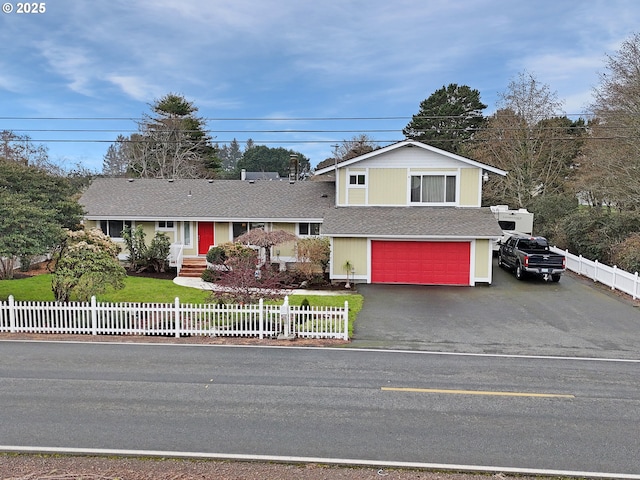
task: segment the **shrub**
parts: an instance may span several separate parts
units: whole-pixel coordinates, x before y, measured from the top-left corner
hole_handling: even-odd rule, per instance
[[[207,262],[211,264],[218,265],[224,264],[227,258],[225,250],[222,246],[216,246],[209,249],[207,253],[206,258]]]
[[[201,279],[205,282],[214,283],[219,280],[220,276],[220,275],[219,271],[207,268],[209,269],[204,270],[201,275]]]
[[[566,216],[578,211],[578,201],[574,194],[552,194],[542,196],[534,197],[527,206],[528,210],[534,214],[534,234],[545,237],[552,243],[557,242],[558,226]]]
[[[324,276],[328,267],[330,258],[330,242],[328,238],[324,237],[311,237],[298,240],[296,245],[297,259],[298,263],[297,268],[305,277],[308,281],[320,270]]]
[[[122,235],[129,253],[129,261],[131,270],[138,272],[149,270],[157,272],[165,272],[168,266],[168,258],[170,251],[170,241],[168,236],[161,232],[157,232],[149,245],[146,244],[145,239],[146,236],[141,225],[138,225],[133,231],[129,226],[123,230]]]
[[[567,249],[577,255],[581,255],[592,260],[597,260],[603,263],[611,264],[614,248],[632,234],[640,231],[640,213],[633,211],[618,212],[598,207],[588,207],[576,211],[564,217],[558,225],[557,246]]]
[[[618,266],[618,267],[631,273],[640,272],[640,233],[634,233],[613,248],[612,257],[612,263]]]

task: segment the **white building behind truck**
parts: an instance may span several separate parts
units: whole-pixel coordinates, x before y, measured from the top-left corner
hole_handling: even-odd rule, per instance
[[[534,214],[525,209],[509,209],[508,205],[498,205],[490,207],[503,232],[503,236],[498,242],[493,245],[494,252],[497,252],[500,244],[505,242],[511,235],[518,234],[532,235],[533,231],[533,220]]]

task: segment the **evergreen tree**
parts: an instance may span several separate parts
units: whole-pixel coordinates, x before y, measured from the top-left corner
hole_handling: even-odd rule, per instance
[[[118,135],[114,143],[108,147],[108,149],[103,159],[102,175],[109,177],[121,177],[126,175],[128,170],[131,159],[131,152],[130,139],[122,135]]]
[[[238,163],[236,169],[238,173],[242,169],[255,172],[278,172],[281,177],[288,177],[290,172],[291,162],[291,155],[297,155],[298,166],[297,170],[299,174],[309,171],[310,167],[309,159],[302,154],[291,150],[284,149],[283,147],[271,148],[260,144],[245,151],[242,158]]]
[[[222,147],[218,147],[218,156],[220,160],[222,165],[222,169],[226,172],[231,172],[235,171],[237,163],[242,157],[243,153],[240,148],[239,142],[234,138],[229,145],[223,145]]]
[[[487,106],[480,101],[480,92],[465,85],[451,84],[438,90],[425,100],[421,102],[419,111],[402,131],[408,139],[416,140],[453,153],[461,153],[461,146],[482,126],[484,119],[482,112]]]
[[[62,177],[51,175],[39,168],[0,159],[0,278],[12,278],[15,259],[29,260],[32,256],[50,253],[57,246],[64,235],[63,228],[78,229],[82,215],[82,208],[73,198],[76,192],[68,179]]]
[[[136,176],[155,178],[203,178],[212,177],[220,166],[212,140],[206,131],[204,119],[196,116],[197,108],[182,96],[174,94],[168,94],[151,105],[153,115],[145,115],[139,126],[139,136],[132,135],[133,146],[131,146],[132,158],[130,169]]]

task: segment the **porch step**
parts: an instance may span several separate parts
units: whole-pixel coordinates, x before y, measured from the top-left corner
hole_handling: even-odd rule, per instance
[[[200,277],[202,273],[206,270],[206,259],[202,258],[187,258],[183,260],[181,269],[179,275],[181,277],[191,277],[195,278]]]

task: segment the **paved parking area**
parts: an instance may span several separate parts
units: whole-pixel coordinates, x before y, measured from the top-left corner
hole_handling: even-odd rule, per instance
[[[617,294],[585,278],[567,274],[557,283],[549,283],[534,279],[519,281],[511,274],[498,268],[494,261],[494,283],[490,286],[462,287],[383,285],[358,285],[358,291],[364,295],[364,304],[354,327],[353,347],[370,348],[428,350],[445,352],[486,353],[640,359],[640,302],[633,302],[629,297]]]

